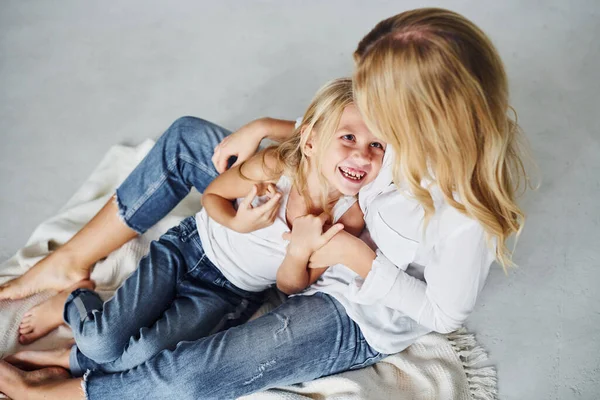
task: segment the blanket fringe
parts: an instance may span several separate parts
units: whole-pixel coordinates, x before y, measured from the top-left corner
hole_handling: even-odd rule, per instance
[[[452,333],[446,335],[451,345],[456,352],[462,362],[469,386],[472,400],[494,400],[498,399],[497,386],[497,374],[495,368],[491,366],[484,366],[480,367],[479,364],[487,360],[488,356],[486,351],[482,347],[478,345],[473,334],[468,333],[464,327]]]

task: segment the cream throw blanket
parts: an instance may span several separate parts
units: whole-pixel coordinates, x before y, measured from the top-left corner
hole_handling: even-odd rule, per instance
[[[446,336],[434,333],[424,336],[403,352],[391,356],[368,368],[347,372],[306,383],[275,389],[243,397],[248,400],[345,399],[436,399],[496,399],[496,374],[493,367],[477,367],[487,358],[484,351],[477,346],[473,336],[462,330]],[[115,189],[155,143],[148,140],[136,147],[113,146],[90,177],[61,210],[57,215],[38,226],[25,246],[14,256],[0,265],[0,284],[22,274],[47,254],[66,241],[86,223],[111,197]],[[184,217],[195,214],[200,209],[200,195],[194,190],[176,209],[145,234],[131,241],[97,264],[92,275],[102,296],[107,299],[120,284],[137,266],[138,261],[147,251],[150,241],[157,238]],[[24,313],[33,306],[50,297],[53,293],[46,292],[18,301],[0,301],[0,358],[25,348],[17,343],[17,327]],[[69,329],[62,327],[26,348],[31,349],[46,349],[64,345],[70,338]],[[262,312],[273,306],[268,304],[263,307]]]

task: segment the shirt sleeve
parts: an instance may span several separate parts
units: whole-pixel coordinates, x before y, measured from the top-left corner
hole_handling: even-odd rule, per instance
[[[423,326],[441,333],[453,332],[462,325],[474,308],[477,297],[487,277],[494,255],[486,241],[483,229],[478,223],[474,222],[460,228],[435,246],[432,258],[424,270],[424,282],[406,273],[402,268],[407,266],[396,266],[378,251],[371,270],[365,279],[358,277],[350,286],[349,298],[357,303],[366,304],[382,303],[388,307],[402,312]]]

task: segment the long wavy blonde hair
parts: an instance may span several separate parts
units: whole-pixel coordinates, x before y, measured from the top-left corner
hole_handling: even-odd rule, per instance
[[[444,9],[426,8],[404,12],[381,22],[363,38],[354,54],[355,61],[354,90],[356,102],[373,134],[388,143],[396,152],[394,179],[397,185],[403,179],[424,209],[426,223],[435,211],[432,197],[424,182],[429,181],[438,185],[446,201],[453,207],[481,223],[489,239],[496,238],[496,259],[505,268],[512,265],[512,254],[506,243],[510,236],[521,232],[524,222],[524,214],[515,201],[515,195],[526,177],[519,146],[520,131],[516,122],[516,112],[509,106],[507,77],[501,60],[493,44],[478,27],[461,15]],[[507,114],[513,112],[513,119]]]
[[[331,81],[322,86],[315,95],[305,113],[301,122],[290,138],[278,145],[270,147],[264,150],[263,156],[273,155],[274,163],[263,162],[268,175],[275,177],[284,174],[290,177],[294,186],[303,197],[307,208],[311,213],[314,206],[308,194],[309,192],[307,187],[310,162],[304,151],[310,138],[315,152],[315,163],[319,176],[321,188],[321,208],[327,212],[331,212],[331,205],[336,199],[328,199],[329,186],[322,174],[320,169],[326,149],[331,142],[338,126],[345,107],[354,103],[352,79],[348,78],[340,78]],[[243,176],[242,170],[240,166],[240,172]]]

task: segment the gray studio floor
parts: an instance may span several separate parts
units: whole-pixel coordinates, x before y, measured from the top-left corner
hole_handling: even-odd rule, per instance
[[[5,260],[23,245],[35,226],[58,211],[114,143],[136,144],[149,137],[157,137],[177,116],[199,115],[233,129],[253,118],[266,115],[288,118],[301,114],[315,90],[326,80],[351,73],[351,53],[359,40],[378,20],[404,10],[427,5],[442,5],[467,15],[490,34],[504,58],[510,78],[513,103],[529,139],[543,179],[542,188],[523,199],[529,220],[517,248],[516,262],[521,266],[506,276],[496,265],[468,326],[488,350],[499,371],[500,399],[595,399],[600,397],[600,259],[600,135],[598,128],[600,77],[600,7],[596,1],[491,1],[459,0],[433,3],[429,1],[194,1],[60,2],[5,0],[0,3],[0,260]]]

